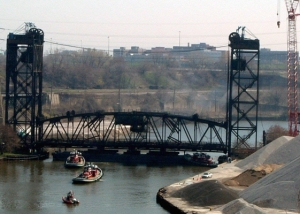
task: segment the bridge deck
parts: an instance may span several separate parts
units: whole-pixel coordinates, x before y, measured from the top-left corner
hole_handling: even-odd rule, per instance
[[[53,118],[45,118],[38,121],[38,132],[39,139],[36,140],[36,145],[42,147],[46,146],[57,147],[83,147],[90,148],[95,147],[100,148],[126,148],[130,150],[139,149],[182,150],[193,150],[222,151],[226,151],[226,145],[223,140],[226,133],[226,128],[225,123],[208,120],[199,118],[198,115],[186,116],[165,113],[149,112],[97,112],[95,113],[77,114],[68,113],[67,115]]]

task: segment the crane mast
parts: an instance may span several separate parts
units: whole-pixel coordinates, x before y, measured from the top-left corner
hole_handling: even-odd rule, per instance
[[[292,136],[298,136],[298,96],[297,92],[298,72],[298,60],[297,43],[296,20],[296,16],[300,14],[296,14],[296,10],[298,6],[299,0],[285,0],[287,10],[288,14],[288,24],[287,47],[287,69],[288,91],[288,118],[289,116],[288,122],[289,134]]]

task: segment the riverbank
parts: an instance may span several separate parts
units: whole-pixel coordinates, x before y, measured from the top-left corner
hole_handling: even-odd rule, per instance
[[[218,168],[207,170],[213,174],[212,178],[202,179],[200,173],[188,178],[160,189],[157,193],[157,202],[163,207],[173,213],[200,214],[204,213],[215,214],[219,213],[232,214],[237,213],[241,214],[252,213],[268,214],[279,213],[298,213],[299,209],[298,203],[298,199],[300,184],[300,179],[298,179],[298,173],[300,169],[300,158],[298,152],[300,148],[300,137],[290,137],[284,136],[277,139],[246,158],[242,160],[236,160],[229,163],[220,164]]]
[[[210,212],[217,207],[216,205],[204,206],[198,206],[193,205],[187,201],[185,201],[183,196],[183,192],[184,188],[191,186],[199,188],[199,185],[209,182],[209,181],[220,182],[222,183],[223,181],[234,177],[238,175],[244,171],[239,168],[234,166],[235,160],[231,163],[225,163],[221,164],[216,168],[207,171],[213,174],[212,178],[205,178],[207,179],[201,178],[202,174],[197,174],[184,180],[178,182],[162,188],[158,190],[157,197],[157,202],[163,207],[173,213],[205,213]],[[173,195],[178,192],[181,191],[182,193],[181,195]],[[191,195],[196,198],[198,196],[191,192]],[[224,188],[222,194],[229,191]],[[238,191],[236,189],[232,191]]]
[[[234,161],[231,163],[226,163],[220,164],[218,168],[207,170],[213,174],[212,178],[201,178],[202,174],[198,174],[160,189],[157,194],[157,202],[164,208],[173,214],[202,214],[206,213],[211,214],[233,214],[238,212],[241,214],[249,213],[249,211],[265,214],[283,213],[288,214],[294,214],[298,212],[276,209],[259,207],[248,203],[239,197],[239,193],[247,188],[249,186],[227,185],[229,181],[233,180],[242,174],[245,170],[235,166],[239,161]],[[226,206],[231,206],[230,211],[224,211]],[[258,177],[253,179],[257,180],[261,179]],[[232,208],[233,205],[235,209]]]
[[[40,154],[12,154],[14,153],[2,154],[0,156],[0,161],[4,161],[17,160],[44,160],[49,158],[49,152],[44,152]]]

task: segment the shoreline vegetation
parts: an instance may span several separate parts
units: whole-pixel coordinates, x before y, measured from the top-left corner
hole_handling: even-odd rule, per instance
[[[65,112],[73,110],[77,113],[83,113],[100,111],[113,112],[121,111],[124,112],[136,111],[153,112],[167,112],[171,114],[178,114],[187,116],[197,114],[200,118],[224,121],[226,117],[226,96],[225,92],[215,91],[211,89],[205,90],[175,90],[165,89],[161,90],[131,89],[95,89],[79,90],[59,89],[51,91],[48,89],[43,92],[43,113],[45,117],[52,117],[65,114]],[[258,120],[288,121],[287,107],[282,104],[278,104],[274,105],[266,103],[268,94],[273,92],[270,90],[262,90],[258,112]],[[255,119],[255,112],[251,111],[247,116],[251,119]]]
[[[43,152],[39,154],[37,153],[31,153],[27,154],[17,152],[15,153],[9,152],[11,153],[4,153],[0,154],[0,160],[33,160],[44,160],[49,158],[50,157],[50,153],[46,151]]]

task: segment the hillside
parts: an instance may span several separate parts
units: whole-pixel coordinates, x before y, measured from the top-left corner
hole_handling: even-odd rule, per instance
[[[222,63],[211,64],[205,61],[206,64],[195,64],[189,67],[181,67],[174,62],[169,64],[170,61],[130,63],[121,59],[107,58],[102,52],[92,51],[86,52],[83,60],[81,52],[72,52],[72,54],[67,54],[57,51],[50,55],[44,57],[43,91],[45,92],[44,101],[45,105],[43,108],[46,114],[62,114],[69,110],[75,110],[78,112],[87,112],[96,111],[100,109],[107,110],[126,110],[165,111],[184,114],[192,114],[197,113],[203,117],[215,117],[220,118],[224,117],[226,106],[227,70]],[[268,70],[261,70],[259,80],[260,83],[259,106],[260,117],[268,117],[284,119],[287,109],[287,102],[286,93],[281,93],[287,90],[285,72],[271,69],[269,64]],[[0,81],[5,82],[5,56],[0,54]],[[3,83],[0,91],[4,92],[5,88]],[[54,97],[50,97],[51,92],[55,94]],[[266,67],[262,63],[261,68]]]

